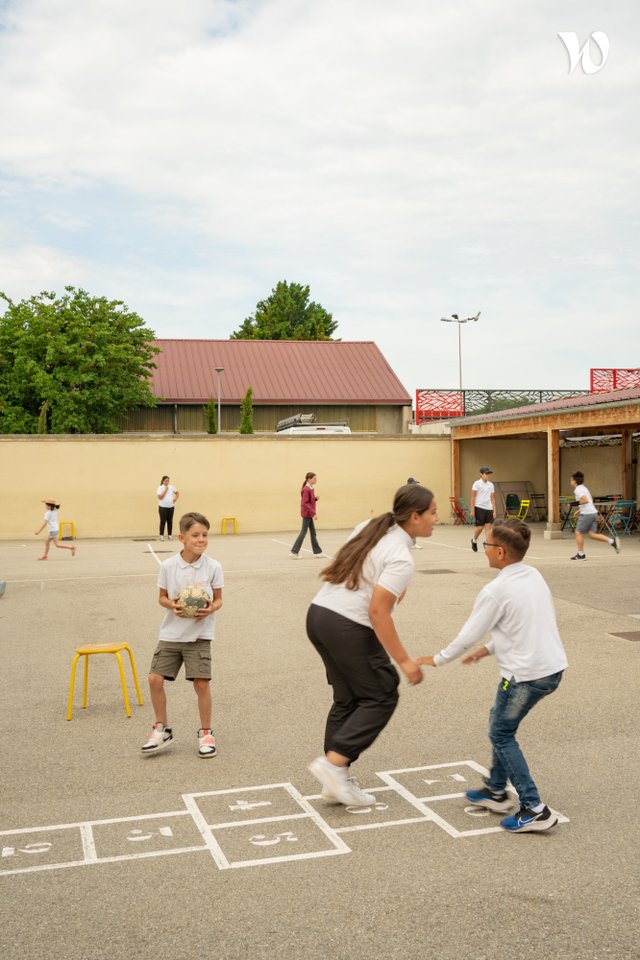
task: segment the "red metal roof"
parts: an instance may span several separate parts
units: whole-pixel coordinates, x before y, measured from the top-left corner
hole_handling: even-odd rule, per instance
[[[457,423],[485,422],[532,416],[548,413],[573,410],[607,404],[621,403],[640,399],[640,388],[636,387],[620,390],[583,394],[573,397],[565,397],[543,403],[538,403],[491,413],[449,420],[450,425],[455,427]]]
[[[154,395],[167,402],[206,403],[212,395],[217,397],[217,378],[215,367],[225,368],[220,378],[221,401],[228,404],[241,402],[249,385],[253,390],[253,401],[255,405],[322,404],[412,405],[411,398],[374,342],[223,340],[186,340],[160,339],[153,342],[162,351],[155,359],[157,366],[151,381]]]

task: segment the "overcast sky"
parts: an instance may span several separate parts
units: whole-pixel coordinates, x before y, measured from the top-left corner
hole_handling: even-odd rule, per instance
[[[591,366],[640,366],[639,197],[640,4],[636,1],[462,0],[445,4],[424,0],[14,0],[0,0],[0,287],[14,300],[70,285],[127,302],[161,338],[227,338],[281,279],[311,285],[311,296],[333,314],[342,340],[375,340],[407,389],[458,386],[457,328],[438,318],[482,312],[480,321],[462,327],[464,386],[587,389]],[[610,48],[602,69],[585,74],[583,61],[573,70],[558,32],[575,32],[580,48],[595,30],[606,34]],[[588,51],[596,67],[603,57],[593,40]]]

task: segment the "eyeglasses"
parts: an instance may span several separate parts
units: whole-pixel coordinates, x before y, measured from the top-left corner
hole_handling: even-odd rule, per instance
[[[483,548],[485,549],[489,547],[497,547],[501,546],[500,544],[484,541],[483,542]]]

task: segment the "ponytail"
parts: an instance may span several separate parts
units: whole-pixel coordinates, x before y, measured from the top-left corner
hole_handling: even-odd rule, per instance
[[[305,476],[305,480],[304,480],[300,490],[301,494],[304,489],[304,488],[308,481],[309,480],[316,476],[316,472],[307,472]]]
[[[363,565],[367,556],[394,524],[402,525],[414,513],[422,514],[429,508],[434,497],[431,491],[419,484],[410,484],[402,487],[397,491],[394,499],[393,510],[378,516],[369,521],[358,534],[341,547],[332,563],[321,572],[321,577],[324,581],[335,584],[344,584],[347,590],[358,590]]]

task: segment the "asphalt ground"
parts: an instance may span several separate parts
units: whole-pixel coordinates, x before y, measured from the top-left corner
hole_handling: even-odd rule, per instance
[[[361,785],[376,792],[376,809],[355,813],[322,802],[306,764],[321,752],[324,719],[331,699],[320,662],[304,635],[305,614],[323,565],[306,550],[298,562],[287,556],[294,534],[213,537],[209,552],[223,563],[226,581],[213,655],[214,724],[220,755],[211,761],[197,757],[195,695],[181,677],[167,692],[176,743],[155,758],[140,755],[153,720],[145,681],[162,614],[155,585],[158,565],[178,544],[131,540],[80,541],[76,558],[54,548],[42,563],[37,542],[0,542],[0,578],[9,581],[0,605],[2,730],[0,870],[0,936],[4,960],[220,957],[224,960],[394,958],[453,960],[619,960],[640,956],[638,840],[635,831],[638,784],[638,691],[640,643],[611,634],[640,631],[640,538],[624,538],[621,556],[600,543],[587,543],[588,562],[570,562],[574,540],[546,541],[536,526],[529,558],[551,586],[570,665],[558,692],[541,703],[522,724],[520,739],[544,799],[564,820],[546,834],[511,836],[496,828],[498,817],[465,809],[463,790],[479,784],[490,755],[486,729],[498,677],[494,661],[425,670],[425,681],[414,689],[403,683],[399,707],[384,733],[356,766]],[[417,575],[395,619],[411,654],[433,654],[453,637],[491,573],[482,552],[471,553],[468,528],[441,526],[415,555]],[[91,657],[88,708],[81,708],[82,672],[78,671],[73,720],[66,720],[71,661],[77,644],[119,640],[132,644],[145,703],[138,707],[126,662],[132,718],[125,717],[115,657]],[[319,531],[325,552],[337,551],[346,531]]]

